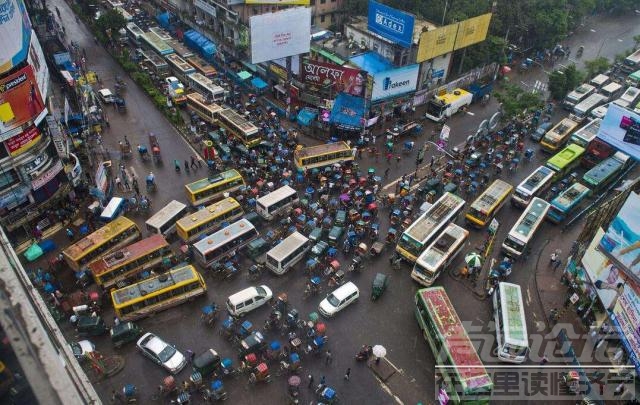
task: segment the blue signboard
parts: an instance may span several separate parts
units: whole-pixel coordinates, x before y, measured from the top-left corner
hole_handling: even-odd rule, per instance
[[[377,2],[373,1],[369,1],[368,12],[368,29],[373,32],[404,47],[410,47],[413,41],[414,20],[414,16],[397,10]]]

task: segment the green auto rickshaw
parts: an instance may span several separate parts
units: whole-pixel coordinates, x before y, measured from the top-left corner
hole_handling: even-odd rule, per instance
[[[271,247],[265,239],[261,238],[257,238],[249,243],[246,249],[246,253],[249,258],[255,261],[261,261],[257,260],[266,253]]]
[[[338,226],[333,226],[330,231],[328,237],[330,247],[331,246],[336,246],[338,243],[344,231],[342,227]]]
[[[371,299],[373,301],[377,300],[384,292],[389,282],[389,277],[382,273],[377,273],[373,280],[372,284]]]
[[[113,327],[110,332],[111,340],[114,346],[114,347],[118,348],[125,344],[129,342],[135,341],[142,333],[142,329],[132,322],[122,322]]]
[[[106,333],[108,329],[103,320],[100,316],[79,316],[76,325],[76,329],[80,337],[94,336],[98,336]]]
[[[221,361],[220,357],[215,350],[209,349],[194,358],[193,363],[193,370],[200,373],[204,377],[211,375],[215,372],[220,365]]]
[[[344,210],[339,210],[336,212],[335,221],[335,225],[338,226],[343,226],[346,224],[347,212]]]
[[[308,238],[315,243],[316,242],[317,242],[322,238],[323,234],[323,229],[320,227],[315,227],[310,233]]]

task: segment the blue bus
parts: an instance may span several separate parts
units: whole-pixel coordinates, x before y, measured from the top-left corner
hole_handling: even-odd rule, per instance
[[[547,219],[553,223],[558,224],[565,220],[569,214],[575,210],[583,201],[591,195],[592,190],[580,183],[576,182],[551,201],[550,208],[547,213]]]

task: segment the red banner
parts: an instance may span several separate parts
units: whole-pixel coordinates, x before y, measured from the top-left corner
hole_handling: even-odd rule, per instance
[[[345,67],[333,64],[310,60],[303,62],[303,80],[312,90],[316,90],[330,86],[335,93],[344,92],[356,96],[362,97],[364,95],[367,73],[357,69]]]
[[[20,134],[8,139],[5,144],[11,156],[15,156],[20,154],[37,142],[40,138],[41,133],[36,126],[32,126]]]
[[[0,82],[0,132],[9,131],[22,125],[28,121],[36,118],[45,108],[33,71],[31,66],[26,66],[17,72],[4,78]]]

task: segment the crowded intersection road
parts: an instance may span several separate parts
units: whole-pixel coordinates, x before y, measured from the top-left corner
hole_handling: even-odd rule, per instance
[[[364,270],[345,276],[360,288],[360,299],[334,318],[325,320],[328,339],[325,347],[333,353],[329,361],[324,351],[317,356],[307,355],[302,360],[302,404],[316,399],[306,376],[312,375],[316,384],[324,377],[328,386],[335,388],[343,404],[353,404],[364,401],[368,404],[415,403],[435,403],[436,388],[434,356],[422,336],[414,316],[414,294],[420,287],[409,278],[411,267],[404,262],[396,271],[388,263],[396,245],[388,243],[380,256],[367,258]],[[51,0],[51,4],[59,8],[67,28],[67,38],[73,38],[85,50],[89,69],[96,71],[105,87],[113,88],[116,76],[124,77],[127,84],[126,96],[128,112],[122,114],[105,107],[111,125],[103,134],[102,141],[116,168],[120,160],[118,144],[125,136],[134,147],[133,157],[123,161],[125,168],[143,180],[150,171],[156,175],[157,191],[147,193],[153,203],[152,213],[174,199],[186,203],[184,184],[207,177],[207,166],[186,172],[174,170],[174,160],[187,161],[197,153],[173,127],[103,48],[95,46],[92,36],[84,26],[73,23],[74,17],[67,4],[60,0]],[[138,322],[145,332],[154,332],[183,352],[189,350],[197,354],[211,348],[238,364],[238,354],[235,348],[219,334],[221,317],[213,328],[201,322],[201,307],[211,302],[223,305],[229,295],[250,285],[245,272],[252,262],[240,254],[240,276],[224,281],[214,279],[209,271],[202,269],[208,287],[207,296],[156,314]],[[543,333],[546,317],[537,292],[536,272],[545,270],[550,245],[568,253],[580,223],[563,233],[558,226],[546,222],[531,249],[529,260],[517,262],[509,281],[521,285],[524,291],[529,334]],[[462,320],[482,329],[486,336],[493,336],[491,301],[483,294],[487,265],[476,282],[458,277],[464,254],[484,244],[487,231],[469,228],[471,236],[462,253],[435,284],[444,286]],[[141,404],[150,403],[166,372],[138,353],[133,343],[115,350],[106,336],[91,338],[104,356],[115,354],[123,356],[126,362],[124,369],[113,377],[96,383],[96,389],[106,403],[114,390],[119,390],[127,383],[136,384]],[[418,108],[411,119],[419,119],[424,126],[422,135],[415,139],[417,147],[409,153],[402,153],[398,144],[394,153],[402,158],[388,163],[383,158],[376,159],[367,153],[355,161],[363,171],[372,166],[380,176],[388,168],[390,173],[383,179],[382,190],[393,192],[397,181],[404,175],[410,176],[414,172],[418,150],[435,130],[435,125],[423,119],[423,108]],[[328,288],[321,294],[304,299],[303,293],[307,279],[303,261],[285,275],[279,277],[267,271],[253,285],[265,284],[275,293],[286,292],[289,298],[289,308],[296,308],[304,320],[315,311]],[[276,377],[276,363],[272,368],[273,381],[268,384],[248,385],[246,375],[224,381],[232,403],[286,404],[287,379],[285,375]],[[459,114],[447,122],[451,129],[449,148],[464,143],[468,136],[475,134],[480,123],[498,111],[497,102],[493,99],[486,105],[475,104],[464,114]],[[380,344],[387,348],[386,358],[395,370],[395,376],[383,383],[363,362],[356,362],[354,356],[363,344]],[[515,186],[549,158],[525,138],[525,148],[534,148],[535,154],[530,162],[523,161],[515,171],[504,170],[500,177]],[[507,204],[496,217],[500,225],[495,240],[497,245],[491,257],[499,257],[499,245],[522,211]],[[137,144],[149,145],[148,133],[157,135],[163,162],[142,161],[134,150]],[[370,300],[372,280],[377,272],[390,275],[390,286],[378,301]],[[257,328],[261,328],[270,313],[265,306],[245,316]],[[425,154],[425,167],[435,155],[436,167],[449,159],[433,146]],[[381,226],[380,235],[386,235],[389,224],[389,207],[382,207],[378,215]],[[284,343],[288,338],[283,334],[266,331],[266,340]],[[378,135],[376,148],[383,149],[383,132],[392,122],[372,130]],[[337,253],[343,269],[351,263],[352,254]],[[498,362],[486,346],[481,357],[484,363]],[[282,226],[275,221],[259,226],[261,233]],[[131,216],[143,229],[147,217],[137,212]],[[189,379],[190,367],[186,367],[175,378],[180,382]],[[320,142],[301,135],[297,141],[312,146]],[[74,340],[74,332],[69,324],[63,329],[70,340]],[[108,309],[102,314],[109,324],[113,318],[113,312]],[[557,122],[565,113],[556,108],[552,120]],[[116,195],[132,197],[133,191],[115,190]],[[533,353],[529,364],[536,364],[537,353]],[[349,367],[351,371],[349,380],[343,377]],[[302,193],[306,184],[299,184],[297,188]],[[456,222],[464,227],[463,215]],[[428,172],[425,168],[418,172],[420,176]],[[473,197],[464,195],[469,205]],[[609,52],[606,47],[597,53]]]

